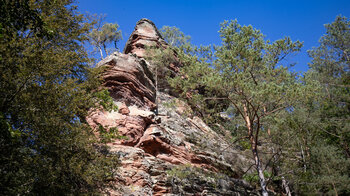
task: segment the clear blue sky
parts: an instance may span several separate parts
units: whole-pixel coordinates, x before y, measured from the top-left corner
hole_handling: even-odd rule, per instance
[[[220,40],[218,32],[220,25],[224,20],[237,19],[240,25],[251,25],[256,28],[261,30],[266,36],[266,38],[272,41],[289,35],[294,40],[299,40],[304,42],[304,46],[301,52],[297,55],[291,56],[286,60],[291,63],[297,63],[293,70],[302,72],[308,69],[307,63],[311,61],[306,52],[314,46],[317,46],[319,38],[325,33],[324,24],[333,22],[335,17],[340,14],[349,18],[350,16],[350,0],[296,0],[292,1],[280,0],[242,0],[238,1],[234,0],[102,0],[98,1],[94,0],[80,0],[77,4],[80,12],[84,13],[87,12],[101,14],[107,14],[106,22],[117,22],[120,26],[124,39],[119,44],[119,48],[123,49],[124,45],[138,20],[142,18],[147,18],[152,20],[159,29],[164,25],[173,26],[177,27],[186,34],[191,36],[192,42],[197,45],[220,44]]]

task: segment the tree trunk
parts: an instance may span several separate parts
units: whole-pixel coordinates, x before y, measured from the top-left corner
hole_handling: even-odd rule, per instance
[[[266,189],[266,182],[261,165],[261,161],[259,159],[257,148],[256,144],[253,144],[256,142],[252,143],[252,150],[255,162],[256,168],[258,173],[260,184],[262,191],[262,195],[264,196],[268,196],[268,193]]]
[[[101,47],[100,46],[98,47],[100,52],[101,58],[102,61],[103,59],[103,53]]]
[[[335,195],[338,196],[338,193],[336,188],[335,183],[332,179],[331,182],[331,183],[335,192]],[[326,164],[327,169],[329,173],[330,176],[331,174],[331,172],[329,168],[328,164]]]
[[[287,196],[291,196],[291,194],[289,186],[287,181],[283,175],[281,176],[282,182],[282,189],[283,187]],[[278,161],[275,155],[276,155],[275,149],[272,145],[272,151],[274,155],[273,155],[275,163],[276,162]],[[275,169],[277,171],[275,172],[277,176],[280,172],[280,167],[277,165]],[[270,133],[270,128],[268,128],[268,132],[269,136],[271,136]],[[271,142],[272,144],[272,141]]]
[[[287,196],[291,196],[291,194],[289,186],[287,182],[284,177],[285,176],[280,177],[282,178],[282,185],[284,188],[287,195]]]
[[[281,176],[282,182],[282,189],[283,187],[287,196],[291,196],[291,192],[287,181],[283,175]],[[272,150],[274,155],[273,155],[275,163],[276,162],[278,161],[275,155],[276,155],[275,149],[272,145]],[[280,167],[277,165],[275,169],[275,172],[277,176],[280,172]]]
[[[305,171],[305,174],[307,169],[306,164],[305,156],[304,152],[303,147],[304,146],[300,145],[301,150],[301,154],[303,162],[304,173]]]
[[[251,145],[253,155],[255,162],[256,168],[258,173],[260,184],[262,191],[262,195],[264,196],[268,196],[268,193],[266,189],[266,181],[263,172],[260,159],[259,160],[257,145],[259,130],[259,125],[256,131],[255,138],[253,132],[254,131],[254,127],[252,123],[251,119],[248,112],[248,108],[247,105],[244,105],[243,110],[244,108],[244,117],[248,130],[248,134]]]
[[[104,51],[105,51],[107,57],[109,55],[105,44],[103,44]]]
[[[156,76],[155,80],[156,94],[155,103],[156,105],[155,114],[158,115],[158,66],[157,64],[155,69],[156,69],[155,71],[156,73],[155,77]]]

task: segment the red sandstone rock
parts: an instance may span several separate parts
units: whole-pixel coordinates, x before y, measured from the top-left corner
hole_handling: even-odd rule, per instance
[[[144,18],[137,22],[137,23],[134,30],[130,36],[127,42],[123,52],[124,54],[128,54],[130,53],[136,55],[137,57],[144,58],[148,55],[145,48],[149,47],[162,48],[164,49],[169,47],[169,46],[163,39],[161,35],[158,31],[157,28],[153,22],[149,20]],[[174,76],[174,73],[178,73],[179,71],[179,67],[181,67],[181,64],[178,59],[176,51],[173,51],[175,62],[170,63],[167,67],[169,69],[173,71],[172,76]],[[153,69],[150,66],[149,69]]]
[[[139,143],[135,146],[144,150],[148,153],[153,155],[160,159],[170,163],[178,165],[179,164],[192,164],[196,165],[207,164],[194,154],[190,151],[183,147],[169,144],[169,142],[162,138],[163,131],[156,125],[152,125],[144,131],[144,135],[140,138]]]
[[[145,64],[145,61],[136,57],[130,55],[118,53],[114,53],[103,60],[99,62],[97,66],[106,66],[106,70],[103,74],[103,78],[104,82],[103,84],[109,91],[114,100],[123,102],[127,105],[134,105],[151,110],[155,109],[156,105],[154,104],[155,100],[155,88],[152,76],[149,71]]]
[[[119,113],[123,114],[124,115],[128,115],[130,112],[129,108],[123,103],[121,106],[119,106],[118,110],[119,108]]]
[[[137,144],[139,140],[143,135],[144,130],[147,125],[146,120],[143,118],[139,116],[129,116],[123,115],[117,112],[94,111],[94,112],[89,113],[91,114],[87,117],[87,122],[91,127],[96,128],[97,128],[99,124],[108,129],[114,127],[118,128],[118,132],[122,135],[128,137],[128,140],[117,140],[113,143],[120,144],[129,145],[133,145]]]
[[[124,49],[123,53],[127,54],[130,53],[134,54],[139,57],[145,57],[146,53],[146,49],[145,51],[146,46],[151,46],[159,48],[165,48],[167,47],[167,43],[163,40],[154,23],[151,21],[147,19],[140,19],[142,20],[138,21],[133,32],[132,33],[129,38]]]

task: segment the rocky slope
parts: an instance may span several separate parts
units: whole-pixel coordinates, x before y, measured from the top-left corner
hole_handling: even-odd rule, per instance
[[[224,135],[219,135],[206,125],[200,118],[193,116],[189,106],[175,97],[163,92],[159,92],[156,98],[154,75],[151,71],[152,65],[144,59],[146,45],[161,48],[168,48],[167,43],[163,40],[156,27],[152,22],[146,19],[141,19],[137,24],[126,45],[123,53],[116,52],[99,62],[97,66],[105,66],[107,70],[103,73],[104,85],[109,91],[111,96],[118,107],[118,111],[109,112],[102,109],[92,109],[87,120],[90,126],[97,130],[100,125],[106,129],[117,128],[119,133],[127,138],[115,140],[107,145],[111,147],[109,152],[118,155],[121,161],[121,165],[117,172],[114,183],[114,188],[107,190],[106,194],[113,195],[226,195],[254,195],[258,194],[254,188],[246,182],[240,179],[245,170],[249,169],[251,162],[243,156],[244,152],[233,148],[227,143]],[[176,72],[179,68],[180,62],[166,66]],[[157,115],[153,112],[157,108],[155,99],[158,99],[158,111]]]

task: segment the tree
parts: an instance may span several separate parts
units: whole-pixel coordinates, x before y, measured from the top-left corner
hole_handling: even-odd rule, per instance
[[[314,89],[312,93],[306,94],[312,97],[294,105],[293,112],[285,112],[283,119],[272,123],[275,127],[272,133],[272,143],[276,144],[280,147],[279,161],[275,164],[280,166],[290,181],[296,194],[343,195],[348,195],[350,182],[349,173],[350,164],[349,159],[349,83],[349,62],[347,54],[349,42],[349,20],[344,17],[339,16],[333,23],[325,25],[327,30],[326,34],[320,38],[320,46],[313,48],[309,53],[312,58],[309,71],[305,73],[302,82],[304,86],[310,89]]]
[[[7,195],[22,195],[27,194],[40,195],[92,193],[99,191],[105,184],[106,180],[112,176],[117,162],[116,158],[102,154],[95,148],[97,144],[94,135],[85,122],[85,117],[89,108],[95,105],[97,100],[91,95],[91,90],[96,88],[98,81],[96,76],[88,66],[89,59],[82,44],[85,40],[91,25],[84,22],[84,16],[76,13],[76,9],[71,0],[51,1],[44,0],[38,1],[18,0],[20,1],[2,0],[0,4],[0,118],[0,193]]]
[[[96,48],[100,53],[101,59],[105,58],[103,56],[102,47],[107,57],[109,54],[107,46],[108,44],[113,43],[116,50],[117,48],[117,42],[122,39],[122,38],[121,30],[117,29],[120,27],[117,23],[107,23],[103,24],[104,16],[98,16],[94,15],[93,18],[97,18],[95,21],[95,26],[88,35],[90,44]]]
[[[171,81],[172,86],[185,94],[191,93],[191,96],[199,107],[204,107],[212,101],[216,101],[220,100],[228,102],[233,111],[230,115],[237,126],[242,126],[251,148],[263,195],[267,195],[266,182],[263,170],[263,164],[259,156],[259,137],[262,132],[266,132],[269,128],[268,119],[278,118],[280,113],[286,110],[292,110],[293,104],[303,92],[302,85],[296,81],[296,75],[288,71],[287,67],[282,65],[283,59],[290,54],[294,52],[299,51],[302,45],[299,41],[293,43],[288,37],[271,43],[263,39],[264,37],[259,31],[250,26],[241,26],[235,21],[226,21],[221,24],[221,28],[219,32],[222,39],[222,46],[215,46],[214,62],[201,61],[197,56],[195,60],[184,60],[184,62],[189,62],[182,70],[182,77],[177,77]]]
[[[330,139],[334,137],[333,133],[327,131],[324,120],[320,116],[322,112],[318,105],[319,101],[323,101],[322,96],[319,95],[314,97],[313,101],[309,101],[295,106],[293,113],[286,113],[283,120],[274,124],[280,132],[272,132],[273,143],[280,147],[279,161],[275,164],[280,166],[291,183],[295,194],[312,194],[347,195],[348,193],[350,180],[348,171],[350,167],[349,161],[340,147],[337,145],[330,143]]]
[[[338,16],[333,23],[325,25],[326,29],[326,34],[321,37],[319,46],[314,48],[308,52],[312,59],[309,65],[310,69],[305,75],[305,85],[310,85],[311,82],[318,82],[321,87],[318,97],[296,108],[295,114],[291,116],[289,123],[297,127],[295,130],[291,130],[292,133],[299,129],[299,146],[303,146],[303,152],[302,171],[292,178],[297,179],[295,183],[301,191],[323,194],[342,195],[350,194],[348,184],[350,184],[349,171],[350,166],[349,162],[350,154],[349,148],[350,140],[350,117],[349,81],[350,77],[349,70],[350,62],[349,58],[350,36],[350,21],[345,17]],[[298,168],[296,166],[290,168]]]
[[[171,74],[172,71],[169,69],[169,65],[172,64],[176,64],[176,60],[174,55],[174,51],[169,47],[165,49],[161,48],[147,48],[146,52],[147,52],[146,58],[150,63],[150,70],[153,74],[154,78],[155,90],[156,90],[155,95],[155,102],[156,106],[155,113],[158,114],[158,98],[159,92],[168,89],[169,85],[167,79]]]
[[[313,58],[310,64],[310,74],[312,74],[315,80],[319,81],[324,86],[324,101],[320,104],[322,112],[321,111],[320,116],[324,121],[323,127],[326,131],[332,133],[330,134],[323,132],[330,143],[340,145],[347,157],[350,158],[350,132],[348,131],[350,128],[350,98],[349,94],[350,88],[350,20],[345,17],[338,16],[333,23],[325,25],[327,31],[325,35],[321,37],[319,46],[309,51],[309,55]]]
[[[170,46],[179,48],[184,45],[189,43],[190,39],[190,36],[184,34],[179,28],[172,26],[173,27],[167,26],[163,26],[160,30],[160,35],[161,33],[162,37]]]
[[[319,107],[318,116],[320,123],[318,126],[317,134],[326,141],[327,147],[326,152],[319,150],[317,156],[321,160],[324,153],[334,157],[325,165],[321,165],[318,163],[311,162],[311,164],[319,166],[311,169],[320,169],[317,175],[318,190],[331,191],[336,194],[348,194],[349,187],[344,185],[350,183],[349,170],[350,166],[349,162],[350,156],[350,70],[350,21],[347,17],[337,16],[334,22],[325,25],[326,33],[320,40],[320,46],[316,47],[309,51],[309,55],[313,58],[310,64],[310,74],[316,80],[320,82],[324,89],[322,97],[323,100],[317,104]],[[332,187],[330,189],[324,188],[328,185]],[[332,175],[334,180],[329,180]],[[338,163],[343,161],[343,163]]]

